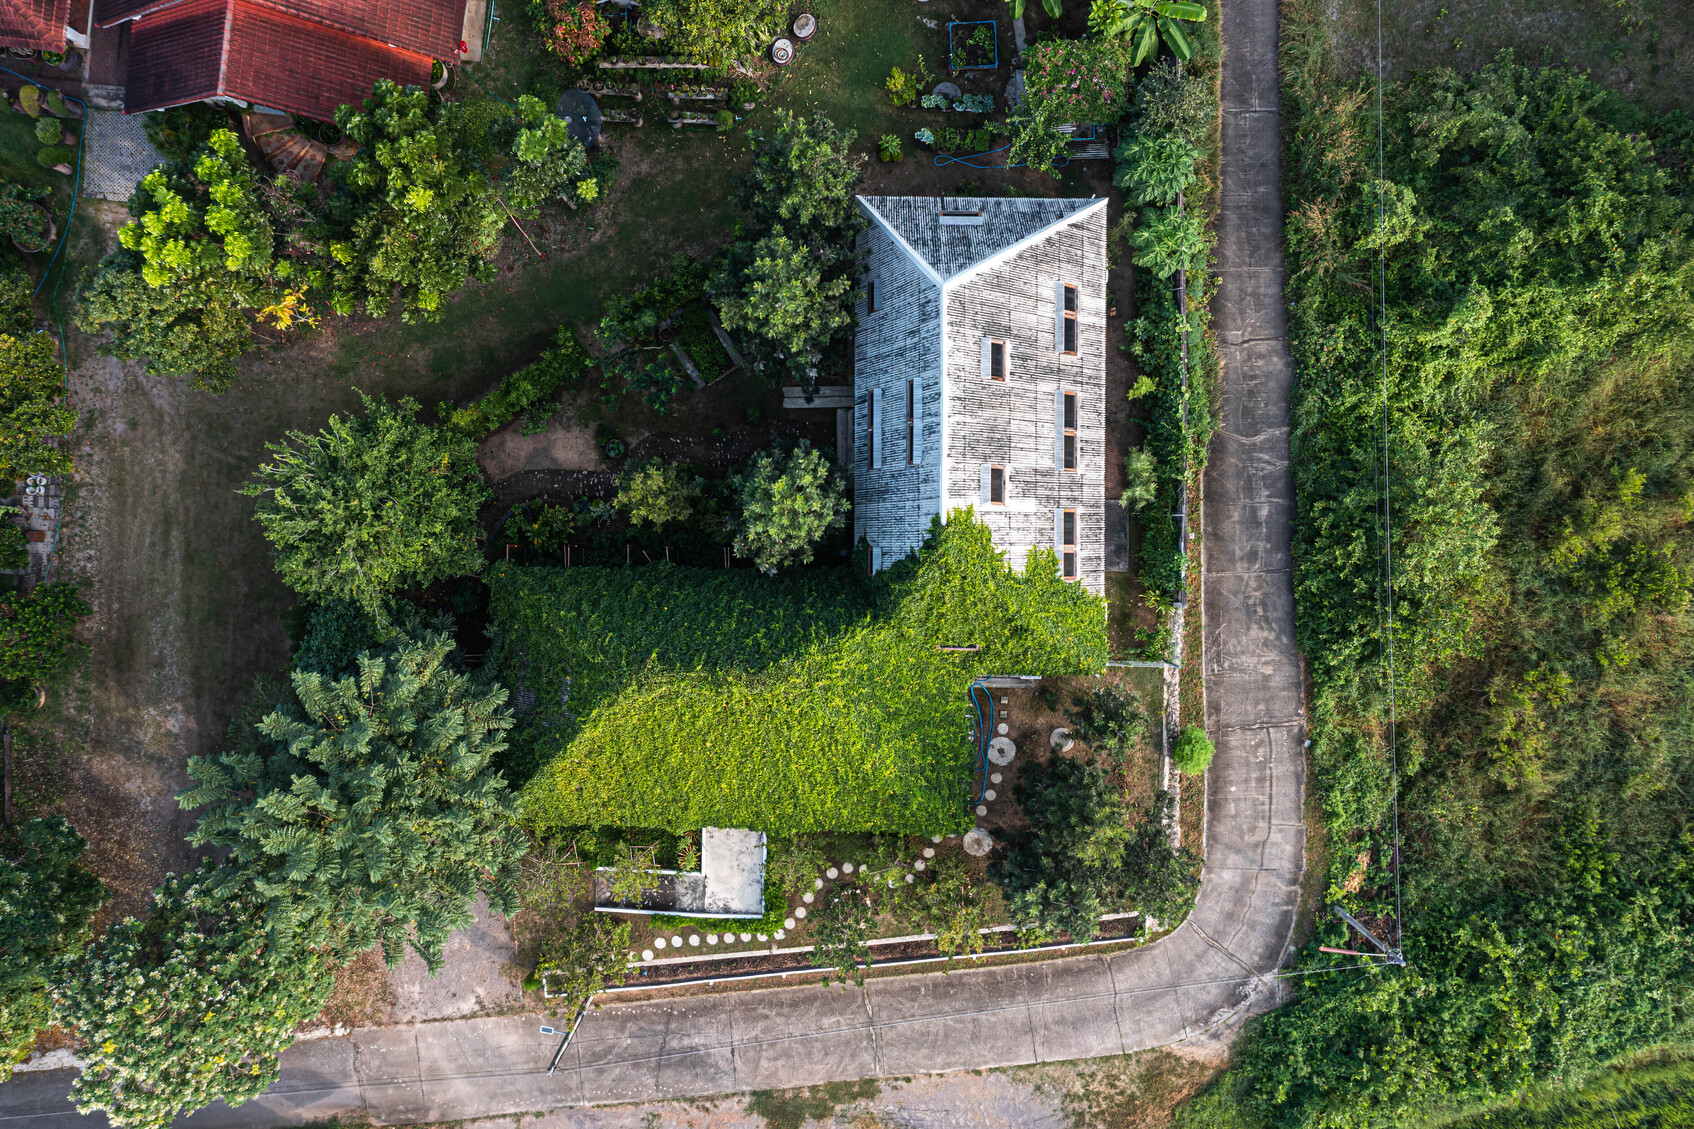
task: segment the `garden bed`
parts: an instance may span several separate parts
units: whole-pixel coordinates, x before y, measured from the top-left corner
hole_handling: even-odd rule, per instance
[[[997,33],[997,22],[993,20],[984,21],[954,22],[948,25],[949,66],[952,73],[959,73],[970,70],[993,70],[999,67]]]

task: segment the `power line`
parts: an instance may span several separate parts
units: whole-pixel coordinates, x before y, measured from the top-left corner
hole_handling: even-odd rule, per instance
[[[1380,292],[1373,300],[1382,391],[1381,424],[1383,551],[1381,612],[1383,617],[1383,654],[1386,673],[1389,775],[1392,829],[1391,863],[1395,905],[1393,948],[1397,954],[1402,946],[1403,912],[1400,869],[1401,851],[1398,801],[1396,657],[1394,643],[1394,601],[1389,382],[1387,337],[1388,297],[1385,251],[1380,237],[1386,221],[1385,188],[1385,155],[1383,98],[1384,68],[1381,0],[1376,0],[1377,36],[1376,114],[1377,204],[1376,212],[1377,254],[1375,277]]]

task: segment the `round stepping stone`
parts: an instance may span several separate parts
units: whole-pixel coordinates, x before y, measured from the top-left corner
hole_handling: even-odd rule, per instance
[[[663,950],[667,945],[666,939],[662,937],[657,937],[653,942],[654,947],[658,949]]]
[[[989,742],[988,758],[995,765],[1003,767],[1011,763],[1016,756],[1016,745],[1012,740],[1006,737],[996,737]]]
[[[997,726],[997,733],[1002,736],[1006,735],[1009,731],[1009,726],[1003,722]]]
[[[943,840],[943,836],[939,835],[936,835],[931,838],[932,843],[940,844]]]
[[[799,919],[803,919],[807,916],[808,910],[804,907],[798,907],[795,911],[794,916]]]
[[[766,934],[761,933],[757,935],[757,939],[762,942],[768,941],[770,937]]]
[[[822,890],[824,887],[824,882],[820,879],[814,879],[814,890]]]
[[[983,805],[980,804],[976,806],[975,811],[976,815],[980,817],[987,815],[988,809]]]
[[[802,901],[808,904],[813,903],[815,896],[812,892],[807,892],[802,897]]]
[[[786,934],[784,930],[778,929],[773,935],[774,939],[779,940],[785,939]]]
[[[680,948],[682,944],[682,939],[681,935],[673,935],[670,940],[672,947]]]
[[[744,932],[739,935],[742,942],[750,942],[752,939],[752,934]]]
[[[832,880],[838,878],[840,873],[835,867],[830,867],[825,873],[828,878]]]
[[[924,858],[928,859],[935,857],[935,852],[933,848],[924,848],[923,853]],[[939,837],[935,840],[939,842]]]
[[[914,869],[921,872],[926,868],[926,862],[919,860],[914,863]]]
[[[990,775],[990,782],[997,785],[1002,782],[1002,774],[997,772]]]
[[[712,934],[708,934],[706,940],[706,944],[710,946],[715,946],[718,942],[718,935],[714,933]]]
[[[656,958],[652,949],[644,949],[641,954],[644,961],[650,961]]]
[[[909,873],[905,875],[905,882],[909,884],[915,882],[915,876]]]
[[[854,871],[854,864],[849,862],[843,864],[841,869],[844,874],[852,874]]]
[[[789,917],[784,920],[784,929],[792,929],[796,927],[796,919],[793,917]]]
[[[964,847],[967,853],[977,857],[985,856],[989,853],[993,845],[992,839],[988,832],[978,827],[964,836]]]
[[[991,802],[997,799],[997,792],[993,789],[987,789],[984,793],[984,799]]]
[[[1068,728],[1060,727],[1052,730],[1050,737],[1050,746],[1056,752],[1064,752],[1069,750],[1075,743],[1073,736]]]
[[[688,942],[690,946],[699,946],[701,942],[701,939],[699,935],[690,935]]]

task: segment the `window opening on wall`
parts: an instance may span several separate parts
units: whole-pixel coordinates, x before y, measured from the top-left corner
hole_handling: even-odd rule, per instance
[[[912,466],[915,462],[915,453],[917,394],[915,380],[907,380],[906,385],[906,463]]]
[[[866,281],[866,291],[867,313],[875,313],[877,310],[877,302],[876,281],[873,277]]]
[[[1061,555],[1064,579],[1076,579],[1078,571],[1077,532],[1076,510],[1062,510],[1061,529]]]
[[[1007,345],[1005,341],[999,340],[990,340],[990,379],[1003,382],[1007,379]]]
[[[1073,355],[1078,352],[1077,320],[1078,306],[1078,287],[1067,284],[1063,286],[1063,302],[1062,353]]]
[[[876,390],[872,389],[867,393],[866,406],[866,428],[865,432],[867,452],[866,469],[876,468],[877,460],[876,442],[877,438],[876,402],[877,396]]]
[[[990,504],[995,505],[1004,505],[1006,501],[1005,492],[1005,469],[1000,466],[992,466],[990,470]]]
[[[1063,470],[1078,470],[1077,437],[1078,410],[1077,405],[1077,393],[1065,393],[1063,397]]]

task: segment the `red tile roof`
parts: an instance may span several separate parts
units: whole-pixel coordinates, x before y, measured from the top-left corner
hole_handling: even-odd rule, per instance
[[[338,105],[361,103],[377,79],[390,78],[404,85],[424,85],[430,80],[431,56],[397,48],[246,0],[183,0],[135,22],[131,36],[125,110],[132,113],[223,95],[321,120],[331,119]]]
[[[410,51],[447,59],[456,53],[461,40],[466,0],[273,0],[249,0],[257,4]],[[166,11],[193,0],[96,0],[96,23],[105,28],[125,20]]]
[[[69,18],[70,0],[0,0],[0,47],[16,47],[40,50],[62,51],[66,45],[65,28]]]

